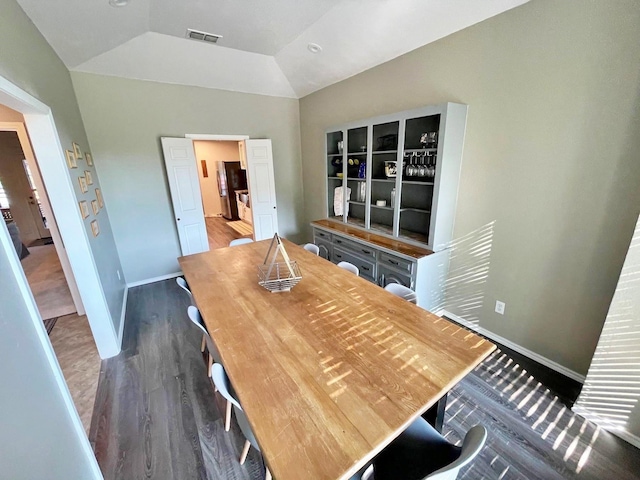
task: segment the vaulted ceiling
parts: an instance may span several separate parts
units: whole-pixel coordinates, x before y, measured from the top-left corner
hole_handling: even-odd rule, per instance
[[[387,61],[450,34],[524,3],[529,0],[130,0],[124,7],[112,7],[107,0],[17,0],[21,6],[70,70],[139,79],[277,96],[299,98]],[[216,45],[185,38],[187,28],[223,35]],[[323,50],[314,54],[307,48],[310,43],[318,44]]]

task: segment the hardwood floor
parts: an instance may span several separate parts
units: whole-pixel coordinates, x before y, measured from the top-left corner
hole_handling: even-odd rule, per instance
[[[221,248],[228,247],[230,241],[238,238],[251,237],[251,235],[242,235],[227,225],[229,221],[221,217],[206,217],[205,219],[209,243],[211,250]]]
[[[54,245],[29,247],[30,255],[23,259],[21,263],[42,318],[47,319],[75,313],[76,309]]]
[[[247,463],[240,467],[238,460],[244,439],[233,420],[231,433],[224,432],[223,423],[199,348],[201,337],[186,317],[187,299],[173,280],[132,288],[129,292],[123,350],[119,356],[103,361],[90,436],[105,479],[264,479],[263,465],[259,453],[251,449]],[[457,385],[449,395],[444,433],[450,441],[459,442],[473,424],[482,423],[490,430],[487,444],[473,463],[462,471],[459,478],[472,479],[640,479],[640,451],[571,412],[554,394],[532,377],[507,354],[497,351]]]
[[[75,405],[87,433],[89,433],[98,383],[101,361],[86,316],[80,316],[73,314],[59,318],[50,335],[50,340],[61,368]]]
[[[237,463],[245,440],[234,421],[231,432],[224,432],[224,420],[214,402],[214,393],[200,349],[201,336],[185,315],[189,300],[172,279],[131,289],[128,300],[122,353],[116,357],[103,361],[90,437],[105,479],[127,479],[144,478],[167,479],[220,479],[243,480],[264,478],[264,467],[260,454],[252,448],[244,465]]]

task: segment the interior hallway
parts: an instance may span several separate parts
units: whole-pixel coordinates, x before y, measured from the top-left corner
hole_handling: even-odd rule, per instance
[[[229,247],[229,241],[239,238],[247,237],[251,239],[252,235],[245,235],[241,234],[229,226],[227,225],[230,221],[222,217],[206,217],[205,219],[210,249],[213,250],[219,248]]]
[[[54,245],[28,247],[30,255],[23,259],[21,263],[42,318],[48,319],[76,313],[76,309]]]

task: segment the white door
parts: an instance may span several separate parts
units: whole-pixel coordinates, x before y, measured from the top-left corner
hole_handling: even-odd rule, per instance
[[[277,210],[272,151],[271,139],[251,139],[243,141],[247,162],[247,174],[249,187],[251,211],[253,219],[254,237],[255,241],[271,238],[278,230]]]
[[[162,137],[161,139],[174,213],[182,254],[187,255],[208,251],[209,247],[203,208],[197,167],[192,139]]]

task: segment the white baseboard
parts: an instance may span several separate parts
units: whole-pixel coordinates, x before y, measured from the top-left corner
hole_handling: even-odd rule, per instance
[[[580,383],[584,384],[585,380],[585,376],[567,368],[549,359],[515,343],[490,331],[476,325],[452,313],[442,309],[437,315],[446,317],[468,328],[517,352],[547,367]]]
[[[122,345],[124,326],[125,322],[126,310],[128,295],[128,288],[125,284],[125,287],[121,312],[120,324],[119,329],[117,341],[120,349],[122,349]]]
[[[182,275],[182,272],[173,273],[161,276],[150,278],[144,280],[133,282],[127,284],[127,288],[130,288],[140,286],[157,282],[177,277]]]
[[[573,412],[598,425],[610,433],[619,437],[637,448],[640,448],[640,437],[637,436],[629,431],[612,426],[607,420],[600,417],[587,409],[575,405],[571,408]]]

